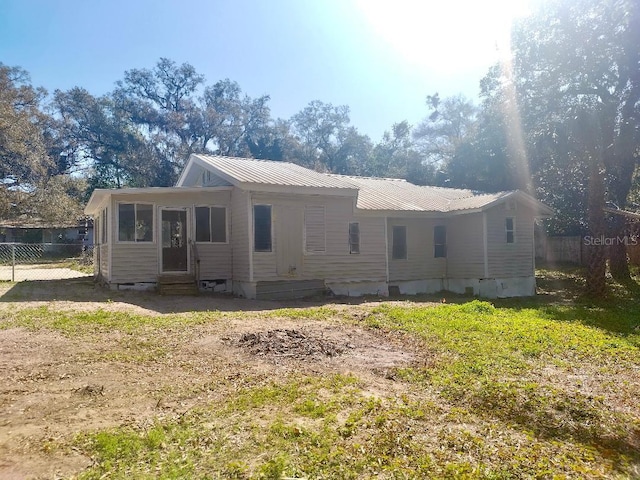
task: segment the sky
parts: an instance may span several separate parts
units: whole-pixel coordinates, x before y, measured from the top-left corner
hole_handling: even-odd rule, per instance
[[[161,57],[193,65],[209,85],[226,78],[236,81],[248,96],[271,95],[270,105],[273,118],[289,118],[314,100],[350,107],[351,124],[376,141],[396,122],[407,120],[414,126],[428,114],[425,97],[438,91],[441,97],[460,94],[477,101],[480,79],[508,50],[508,36],[511,20],[528,13],[528,0],[209,0],[0,0],[0,63],[21,67],[30,72],[32,83],[51,91],[79,86],[98,96],[110,92],[128,69],[152,68]]]

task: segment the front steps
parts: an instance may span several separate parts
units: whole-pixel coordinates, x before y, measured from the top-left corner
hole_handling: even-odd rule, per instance
[[[175,274],[173,275],[162,275],[158,276],[157,287],[158,293],[161,295],[198,295],[198,289],[194,275],[188,274]]]

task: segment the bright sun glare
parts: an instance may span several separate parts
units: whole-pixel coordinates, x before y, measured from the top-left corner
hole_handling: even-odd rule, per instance
[[[509,49],[509,35],[512,19],[529,14],[530,0],[460,0],[456,1],[396,0],[354,0],[376,34],[410,65],[423,71],[436,71],[446,74],[454,74],[491,64],[504,58]]]

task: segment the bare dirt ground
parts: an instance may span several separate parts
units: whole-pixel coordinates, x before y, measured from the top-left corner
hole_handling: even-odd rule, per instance
[[[46,265],[32,264],[28,265],[16,265],[15,269],[10,266],[0,266],[0,281],[14,281],[60,279],[68,279],[86,277],[91,275],[69,268],[57,267],[53,268]]]
[[[192,408],[223,400],[249,378],[267,381],[275,375],[296,372],[323,374],[352,372],[366,378],[373,389],[383,392],[399,388],[387,375],[390,368],[421,360],[416,347],[401,335],[384,334],[327,319],[305,318],[301,319],[279,318],[266,312],[282,307],[303,308],[316,305],[312,302],[260,302],[222,296],[162,297],[152,293],[110,291],[96,287],[87,279],[0,285],[0,318],[14,310],[45,305],[50,309],[84,311],[100,309],[150,315],[204,311],[243,311],[248,313],[181,329],[154,330],[153,338],[135,337],[119,332],[66,336],[51,330],[30,331],[20,328],[0,330],[0,477],[6,479],[70,477],[91,464],[92,460],[72,448],[59,448],[81,432],[150,421],[154,418],[180,415]],[[357,319],[365,315],[378,302],[327,303],[326,299],[321,303]]]

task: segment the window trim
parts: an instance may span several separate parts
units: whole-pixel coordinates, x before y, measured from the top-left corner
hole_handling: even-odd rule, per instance
[[[433,229],[434,253],[434,258],[447,258],[447,238],[446,225],[434,225]],[[443,231],[444,237],[444,243],[437,243],[438,238],[437,231],[440,227]],[[442,247],[442,251],[438,251],[438,247]]]
[[[505,244],[516,244],[516,222],[514,216],[505,217]],[[511,222],[511,229],[509,229],[508,224],[509,219]],[[511,241],[509,241],[510,237],[509,234],[511,234]]]
[[[392,250],[391,254],[392,260],[408,260],[408,229],[406,225],[392,225],[392,246],[391,250]],[[404,257],[397,257],[396,254],[395,241],[396,243],[396,229],[404,229]]]
[[[220,245],[229,244],[229,222],[228,207],[227,205],[205,204],[200,204],[198,205],[194,205],[193,210],[193,236],[195,243],[202,244],[213,244]],[[225,242],[215,241],[212,240],[213,236],[213,226],[211,222],[211,208],[220,208],[224,209],[225,215]],[[201,241],[197,240],[197,218],[196,209],[199,208],[209,208],[209,241]]]
[[[360,254],[361,249],[360,248],[361,243],[360,226],[360,221],[348,222],[348,234],[349,254]],[[352,225],[357,225],[357,243],[352,242]],[[353,246],[357,244],[357,249],[355,252]]]
[[[270,254],[274,252],[274,231],[273,204],[268,204],[257,203],[252,205],[252,213],[253,219],[252,225],[253,229],[252,236],[252,249],[253,253],[266,254]],[[269,207],[270,217],[270,227],[269,236],[270,234],[269,250],[258,250],[256,247],[256,206],[265,207]]]
[[[117,225],[116,234],[117,232],[116,239],[117,243],[130,244],[154,244],[157,242],[156,237],[156,227],[157,221],[156,206],[153,202],[119,201],[115,203],[117,204],[116,214],[116,227]],[[151,206],[152,219],[151,222],[151,240],[147,241],[143,240],[135,240],[135,230],[134,233],[134,240],[120,240],[120,206],[123,204],[130,204],[134,205],[134,222],[136,221],[137,215],[137,205],[146,205]]]

